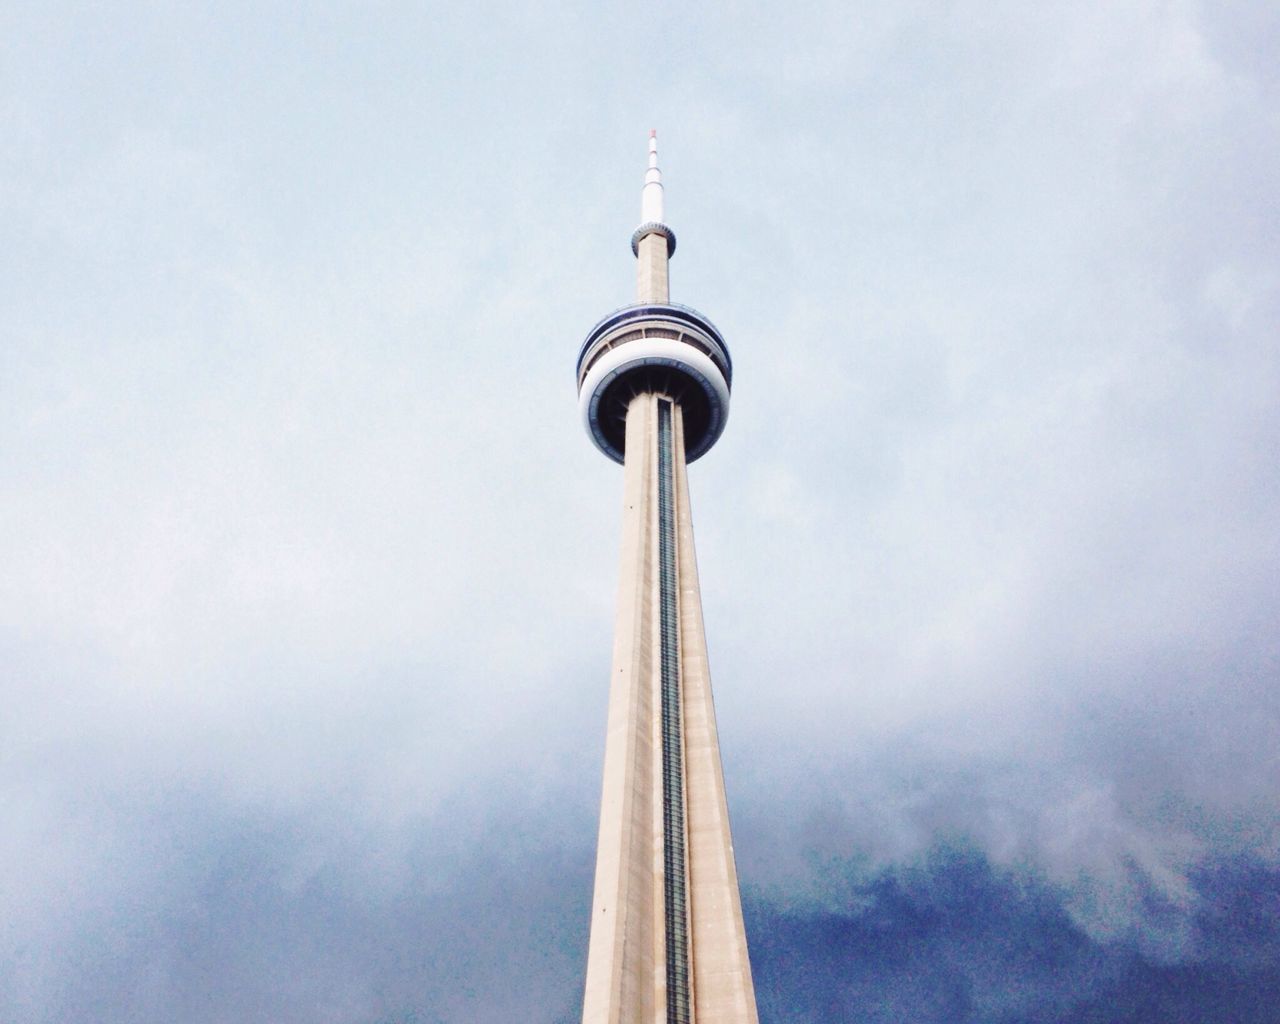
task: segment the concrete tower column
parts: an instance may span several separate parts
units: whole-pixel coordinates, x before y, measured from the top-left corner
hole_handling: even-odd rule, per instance
[[[614,1024],[654,1020],[655,919],[652,907],[656,840],[653,824],[654,685],[655,558],[651,550],[656,542],[653,519],[655,472],[653,458],[656,447],[645,442],[654,433],[653,402],[643,395],[633,400],[627,419],[627,442],[635,457],[627,461],[624,479],[621,565],[616,614],[595,883],[584,1001],[584,1021]]]
[[[654,233],[643,237],[638,244],[637,265],[637,291],[638,301],[643,304],[654,303],[665,303],[669,301],[669,280],[667,242],[664,236]]]

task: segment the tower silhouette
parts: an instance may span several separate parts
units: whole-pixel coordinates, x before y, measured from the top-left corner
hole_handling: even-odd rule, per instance
[[[662,185],[655,134],[651,132],[640,223],[630,242],[637,260],[638,302],[607,315],[587,334],[577,360],[580,409],[589,435],[602,452],[625,467],[622,551],[611,678],[598,847],[583,1015],[584,1024],[753,1024],[757,1016],[732,845],[710,681],[685,466],[707,452],[723,432],[728,413],[733,363],[716,326],[699,312],[669,301],[668,263],[676,248],[675,234],[664,222]]]

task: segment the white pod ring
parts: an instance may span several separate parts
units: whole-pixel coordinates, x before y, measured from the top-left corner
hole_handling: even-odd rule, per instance
[[[634,341],[604,353],[589,369],[579,393],[579,405],[585,428],[598,448],[616,462],[624,462],[625,416],[628,403],[634,395],[647,390],[667,394],[678,401],[684,414],[686,459],[690,463],[709,450],[724,430],[729,410],[730,389],[724,375],[709,357],[676,340],[652,338]]]
[[[686,460],[691,462],[710,449],[722,433],[727,420],[733,369],[725,341],[713,324],[697,311],[668,302],[623,307],[601,320],[586,337],[579,354],[577,369],[580,408],[585,426],[594,443],[605,454],[621,464],[624,456],[626,412],[632,397],[645,391],[667,394],[679,403],[683,414]]]

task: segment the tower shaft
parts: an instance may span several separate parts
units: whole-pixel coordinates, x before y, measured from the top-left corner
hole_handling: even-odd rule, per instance
[[[637,296],[640,304],[667,303],[669,299],[669,267],[668,242],[665,236],[656,232],[644,236],[637,244]]]
[[[687,484],[683,412],[679,402],[655,389],[634,396],[626,411],[623,535],[598,852],[584,1008],[584,1024],[755,1024],[757,1019],[728,816],[712,698]],[[660,243],[665,271],[666,239],[654,233],[640,241]]]

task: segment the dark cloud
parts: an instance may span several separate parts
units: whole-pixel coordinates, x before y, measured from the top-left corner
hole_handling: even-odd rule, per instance
[[[394,863],[361,863],[365,842],[397,844],[391,835],[339,839],[330,819],[239,811],[204,792],[169,796],[125,841],[126,858],[151,852],[152,870],[94,907],[69,906],[56,941],[19,943],[0,972],[0,993],[14,1022],[90,1020],[103,1024],[176,1018],[188,1022],[332,1022],[336,1024],[433,1024],[458,1021],[573,1021],[578,1014],[589,911],[593,825],[585,814],[561,819],[556,804],[481,807],[475,793],[414,826]],[[1101,941],[1076,923],[1065,891],[1032,867],[999,867],[970,845],[938,846],[883,869],[858,858],[825,861],[811,845],[806,885],[784,892],[759,884],[744,870],[745,906],[762,1024],[916,1021],[922,1024],[1127,1024],[1213,1020],[1260,1024],[1273,1021],[1280,974],[1280,872],[1250,857],[1213,859],[1193,867],[1190,938],[1176,959],[1153,957],[1133,935]],[[1148,914],[1183,913],[1147,887]]]
[[[1193,1022],[1209,1020],[1259,1024],[1275,1021],[1280,984],[1280,872],[1246,860],[1201,865],[1194,874],[1194,890],[1201,909],[1195,916],[1195,954],[1175,964],[1151,960],[1130,942],[1099,943],[1074,924],[1055,888],[1034,875],[998,869],[973,851],[935,849],[920,865],[899,867],[858,880],[844,907],[792,908],[757,897],[747,899],[747,916],[762,1022],[885,1022],[909,1020],[926,1024],[1135,1024],[1154,1021]]]

